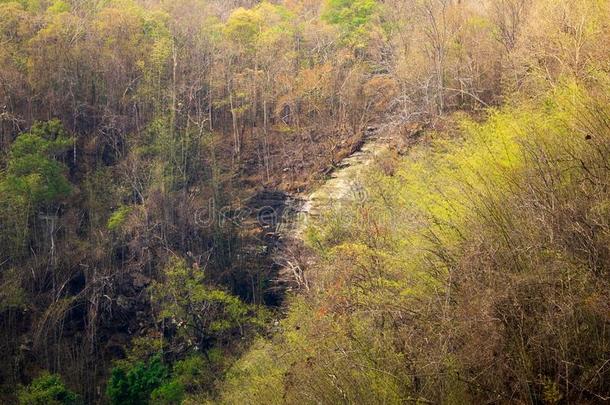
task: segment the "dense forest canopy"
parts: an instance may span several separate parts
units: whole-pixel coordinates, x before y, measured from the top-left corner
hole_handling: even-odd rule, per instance
[[[610,0],[0,0],[0,403],[28,404],[512,403],[601,403],[610,399]],[[375,135],[388,145],[355,179],[366,198],[329,205],[301,231],[285,217]]]

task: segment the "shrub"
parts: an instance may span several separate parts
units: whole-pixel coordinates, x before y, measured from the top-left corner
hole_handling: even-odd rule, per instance
[[[34,380],[31,384],[26,387],[21,389],[18,394],[19,404],[22,405],[75,405],[80,403],[78,396],[73,392],[66,388],[58,375],[46,373]]]
[[[149,403],[150,397],[152,392],[163,384],[166,380],[168,376],[168,368],[161,362],[161,357],[158,355],[146,362],[140,361],[131,366],[127,365],[120,365],[114,368],[107,386],[106,393],[112,404],[119,405],[144,405]]]

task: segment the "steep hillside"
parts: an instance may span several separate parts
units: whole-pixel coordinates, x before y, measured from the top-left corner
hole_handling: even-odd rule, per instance
[[[0,402],[9,404],[348,403],[458,402],[595,403],[608,398],[607,149],[610,1],[601,0],[0,0],[0,391]]]
[[[229,371],[219,402],[230,404],[255,403],[485,403],[603,403],[610,395],[610,357],[609,304],[610,226],[608,208],[610,117],[607,76],[591,92],[574,85],[565,85],[534,102],[490,113],[482,125],[463,119],[460,139],[429,131],[422,142],[403,157],[378,155],[368,167],[350,167],[357,172],[365,199],[343,199],[340,206],[315,200],[323,215],[308,226],[305,238],[311,250],[302,278],[302,291],[289,300],[288,313],[271,338],[261,338]],[[327,197],[344,196],[345,189],[333,179],[321,187]]]

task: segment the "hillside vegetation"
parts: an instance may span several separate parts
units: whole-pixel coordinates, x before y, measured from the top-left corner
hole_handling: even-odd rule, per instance
[[[486,402],[549,403],[584,403],[604,401],[610,392],[608,362],[610,352],[609,315],[609,275],[610,201],[608,192],[610,127],[607,78],[590,93],[573,84],[564,85],[533,102],[492,112],[482,125],[463,119],[457,139],[432,132],[404,158],[383,157],[365,179],[368,200],[332,213],[309,230],[308,241],[320,261],[307,272],[313,289],[291,300],[287,318],[275,338],[261,341],[230,370],[223,403],[482,403]]]
[[[36,0],[0,0],[0,371],[0,403],[63,404],[484,403],[598,403],[610,400],[610,195],[610,0]],[[287,234],[259,214],[269,208],[280,217],[321,184],[373,136],[385,146],[367,167],[353,171],[363,199],[320,208],[302,233]]]

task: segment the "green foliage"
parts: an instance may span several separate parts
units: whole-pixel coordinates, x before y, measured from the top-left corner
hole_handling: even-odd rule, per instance
[[[234,41],[244,44],[247,47],[251,47],[255,44],[256,40],[262,29],[263,21],[262,16],[254,10],[248,10],[243,8],[239,8],[232,12],[225,26],[225,34]]]
[[[221,359],[215,359],[208,353],[206,357],[199,355],[193,355],[184,360],[178,361],[173,365],[172,378],[166,383],[154,391],[151,398],[153,404],[180,404],[186,398],[187,393],[194,394],[200,393],[211,389],[213,384],[217,377],[218,366]]]
[[[233,11],[223,28],[224,35],[232,42],[242,47],[244,51],[252,52],[263,53],[265,47],[269,47],[274,43],[285,39],[286,35],[290,35],[292,30],[290,23],[292,16],[285,8],[279,5],[274,5],[267,2],[263,2],[252,9],[238,8]]]
[[[12,3],[20,5],[22,8],[28,11],[33,13],[37,12],[41,10],[41,1],[39,0],[17,0],[19,1],[11,0],[0,0],[0,4],[8,3]]]
[[[25,245],[30,235],[30,221],[33,214],[61,201],[71,193],[72,188],[65,175],[66,167],[57,158],[71,146],[72,141],[68,138],[64,129],[58,119],[34,124],[29,132],[23,133],[11,144],[8,156],[6,172],[0,172],[0,222],[3,226],[3,232],[0,232],[0,258],[5,256],[17,257],[24,252]]]
[[[28,386],[20,390],[18,396],[20,405],[76,405],[81,403],[77,395],[66,388],[58,375],[46,373],[37,378]]]
[[[345,39],[355,44],[362,41],[367,35],[367,27],[378,8],[377,0],[327,0],[323,19],[330,23],[339,27]]]
[[[271,342],[260,339],[252,345],[249,351],[240,358],[227,373],[220,403],[225,404],[242,404],[246,403],[277,404],[282,403],[283,388],[285,383],[284,377],[289,368],[288,363],[289,357],[281,357],[281,354],[291,355],[290,353],[273,347]]]
[[[133,208],[128,206],[121,206],[116,210],[112,213],[108,220],[107,224],[107,228],[111,231],[115,231],[119,229],[124,224],[128,217],[131,212],[132,212]]]
[[[368,23],[377,6],[376,0],[327,0],[324,18],[331,23],[343,26],[350,30],[356,29]]]
[[[197,395],[204,394],[212,389],[223,367],[224,357],[218,349],[212,349],[205,354],[193,354],[186,358],[175,362],[171,367],[162,363],[158,354],[149,356],[146,349],[136,348],[130,352],[126,360],[119,361],[113,370],[108,384],[106,393],[112,404],[149,404],[160,405],[179,404],[190,395]],[[143,345],[147,342],[153,347],[158,346],[159,339],[154,340],[140,339],[137,345]],[[142,358],[150,358],[143,362]]]
[[[113,369],[106,391],[108,397],[112,405],[145,405],[149,403],[151,393],[163,384],[166,380],[168,376],[168,369],[161,360],[161,356],[158,355],[153,357],[147,362],[139,361],[132,365],[119,365]]]
[[[173,380],[164,384],[153,391],[151,397],[151,403],[156,405],[160,405],[181,404],[185,396],[185,392],[184,387],[180,382]]]
[[[56,201],[70,193],[71,187],[64,174],[66,169],[56,158],[70,147],[73,142],[67,136],[59,120],[52,120],[47,122],[37,123],[26,133],[21,134],[10,147],[7,174],[1,186],[5,191],[15,198],[25,198],[35,206]]]
[[[180,334],[189,341],[193,341],[201,349],[207,349],[214,339],[236,330],[241,330],[248,325],[255,325],[259,322],[256,308],[246,305],[238,298],[222,290],[213,288],[204,283],[205,276],[202,270],[188,267],[184,261],[176,259],[165,269],[165,281],[154,283],[150,289],[157,312],[158,318],[170,320],[178,329]]]
[[[157,337],[151,336],[143,336],[137,337],[131,340],[129,349],[125,360],[126,364],[134,364],[145,359],[153,358],[159,353],[163,352],[163,341]]]
[[[64,1],[62,0],[57,0],[53,2],[53,4],[47,9],[49,13],[57,14],[62,13],[71,11],[70,10],[70,5]]]

